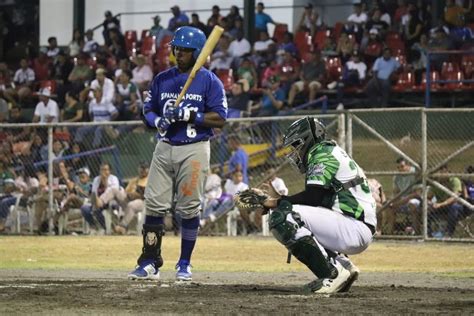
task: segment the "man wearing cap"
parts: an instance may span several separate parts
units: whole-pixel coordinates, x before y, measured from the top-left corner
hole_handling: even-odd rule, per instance
[[[33,123],[43,123],[58,122],[59,114],[59,110],[58,105],[55,101],[51,99],[51,92],[49,88],[43,88],[38,92],[39,102],[36,106],[33,119]]]
[[[184,12],[181,12],[179,7],[180,6],[176,5],[172,7],[171,6],[171,11],[174,17],[169,20],[168,30],[172,32],[173,32],[178,28],[189,24],[189,19]]]
[[[167,35],[173,35],[173,33],[166,29],[160,24],[161,20],[160,16],[158,15],[157,15],[153,17],[154,24],[151,28],[150,31],[150,35],[155,37],[155,41],[156,47],[160,47],[163,38]]]
[[[113,16],[111,11],[107,10],[104,14],[105,18],[103,24],[103,35],[106,46],[110,46],[111,45],[111,41],[109,35],[109,31],[112,29],[117,29],[119,33],[121,33],[120,22],[117,18]]]
[[[110,79],[105,76],[105,69],[99,67],[96,71],[96,79],[92,81],[89,90],[89,98],[93,99],[94,95],[93,90],[94,92],[98,88],[102,88],[102,102],[108,103],[112,103],[114,99],[115,87],[114,82]]]
[[[319,15],[314,9],[313,11],[313,6],[310,2],[304,7],[304,11],[301,17],[299,22],[298,29],[304,31],[308,31],[313,36],[316,30],[319,17]]]

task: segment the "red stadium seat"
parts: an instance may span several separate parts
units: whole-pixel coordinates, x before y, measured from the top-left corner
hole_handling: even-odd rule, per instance
[[[388,47],[393,51],[391,52],[395,55],[405,54],[405,43],[400,39],[396,39],[388,40],[387,38],[386,43],[387,47]]]
[[[463,72],[459,71],[448,71],[442,74],[443,79],[446,80],[454,80],[459,81],[464,80],[464,77]],[[464,88],[464,84],[461,82],[449,82],[444,85],[444,88],[449,91],[453,91],[460,90]]]
[[[439,83],[433,83],[433,81],[436,81],[440,79],[440,76],[438,72],[436,71],[431,71],[430,75],[431,85],[430,83],[431,89],[432,91],[436,91],[440,89],[440,87]],[[421,84],[417,87],[415,88],[418,90],[425,91],[426,89],[426,72],[423,72],[422,76],[422,80]]]
[[[288,32],[288,25],[286,24],[280,24],[276,25],[274,30],[273,37],[274,41],[279,44],[283,42],[283,39],[286,32]]]
[[[233,70],[231,69],[220,69],[216,71],[216,74],[218,77],[222,82],[224,86],[225,91],[228,92],[231,90],[233,83],[234,85]]]
[[[56,91],[56,81],[54,80],[44,80],[40,82],[40,89],[48,88],[51,92],[53,95]]]
[[[466,79],[471,79],[473,78],[474,70],[474,55],[463,55],[461,63],[463,71],[464,69],[464,74]]]
[[[401,41],[401,37],[399,33],[395,31],[389,31],[386,35],[386,41]]]
[[[329,81],[337,81],[342,79],[342,66],[341,59],[338,57],[331,57],[333,58],[328,58],[326,61],[326,67]]]
[[[143,39],[141,49],[141,54],[146,55],[144,56],[149,56],[153,55],[156,51],[155,38],[154,36],[148,36]]]
[[[125,41],[126,49],[129,55],[131,55],[133,50],[136,46],[137,40],[137,32],[134,30],[129,30],[125,32]]]
[[[415,89],[415,84],[414,73],[410,71],[405,71],[399,75],[397,82],[393,88],[393,90],[399,92],[403,92],[409,90]]]
[[[451,62],[443,62],[442,66],[441,75],[442,76],[443,76],[448,73],[455,72],[459,71],[459,66],[457,63]]]
[[[406,67],[407,63],[406,56],[404,55],[399,55],[394,58],[400,63],[400,64],[403,68]]]
[[[331,36],[331,31],[329,30],[321,30],[317,32],[316,33],[314,37],[314,44],[318,49],[322,49],[327,39],[327,38]]]
[[[296,33],[295,38],[295,44],[297,47],[301,55],[308,52],[312,51],[313,49],[311,38],[309,32],[302,32],[300,31]]]
[[[142,37],[140,37],[143,42],[143,39],[150,36],[150,32],[149,29],[144,29],[143,31],[142,29],[141,36]]]
[[[375,42],[368,45],[364,52],[364,55],[367,57],[371,57],[372,60],[377,58],[381,55],[382,51],[382,44],[378,42]]]
[[[159,46],[159,49],[165,48],[170,50],[171,49],[170,45],[169,45],[173,37],[172,35],[164,35],[162,39]]]
[[[338,41],[341,33],[344,26],[344,23],[340,22],[336,22],[334,26],[334,28],[332,34],[333,35],[336,42]]]

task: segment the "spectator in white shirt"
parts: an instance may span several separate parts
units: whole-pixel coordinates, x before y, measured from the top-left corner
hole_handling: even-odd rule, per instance
[[[28,67],[28,61],[23,58],[20,62],[20,67],[15,73],[13,80],[16,86],[16,91],[12,91],[13,95],[17,94],[20,101],[21,102],[32,94],[32,86],[35,80],[35,74],[34,70]]]
[[[23,58],[20,62],[20,68],[16,71],[14,76],[14,80],[13,80],[17,86],[22,86],[24,85],[29,86],[34,82],[35,78],[35,75],[34,70],[28,67],[28,62],[27,60]]]
[[[153,78],[153,72],[151,68],[147,63],[146,65],[146,60],[144,56],[140,54],[135,59],[134,63],[137,65],[132,71],[133,76],[132,81],[133,82],[137,85],[140,91],[144,91],[148,89],[149,84]]]
[[[269,37],[268,33],[264,31],[260,31],[259,36],[259,40],[254,43],[254,51],[257,53],[266,53],[271,45],[274,44],[273,40],[269,38]]]
[[[102,89],[99,87],[94,90],[94,97],[89,104],[89,114],[92,118],[94,122],[104,122],[111,121],[117,118],[119,113],[111,101],[106,100],[103,96]],[[93,148],[97,148],[101,146],[104,131],[111,135],[115,135],[115,130],[110,126],[82,126],[76,130],[75,141],[77,143],[84,143],[86,136],[94,131],[94,137],[92,145]]]
[[[46,55],[51,58],[55,60],[57,56],[61,50],[58,46],[57,43],[57,38],[55,37],[49,37],[48,40],[48,45]]]
[[[96,71],[96,78],[91,83],[89,90],[89,98],[94,100],[94,92],[97,88],[101,88],[103,100],[100,102],[107,103],[112,103],[114,99],[115,93],[115,85],[113,81],[105,76],[105,69],[99,67]]]
[[[98,199],[109,189],[120,189],[120,181],[115,175],[111,174],[111,165],[107,162],[103,162],[100,167],[100,175],[94,178],[92,183],[91,196],[91,203],[84,204],[81,208],[81,212],[84,218],[90,225],[93,230],[95,228],[100,230],[105,228],[105,222],[104,218],[102,214],[102,210],[108,206],[103,204],[101,207],[98,207]],[[99,227],[97,223],[100,225]]]
[[[59,114],[59,110],[58,105],[55,101],[51,99],[51,91],[47,88],[43,88],[38,94],[40,102],[36,106],[34,113],[33,122],[36,123],[38,122],[41,123],[58,122]]]
[[[92,57],[94,57],[99,47],[98,43],[93,39],[93,32],[90,28],[89,30],[87,30],[85,34],[86,36],[86,40],[82,49],[83,52],[88,54]]]
[[[359,42],[362,36],[365,23],[368,21],[368,17],[366,13],[362,11],[362,5],[360,4],[354,4],[354,13],[353,13],[347,18],[347,22],[344,28],[347,33],[351,33],[355,34],[357,41]]]
[[[229,51],[231,55],[235,58],[239,59],[240,58],[251,51],[251,46],[247,39],[243,38],[243,33],[240,29],[237,33],[236,40],[232,41],[229,47]]]
[[[288,189],[283,179],[280,178],[276,176],[276,171],[274,168],[270,168],[267,173],[268,177],[268,182],[279,195],[287,196],[288,194]]]

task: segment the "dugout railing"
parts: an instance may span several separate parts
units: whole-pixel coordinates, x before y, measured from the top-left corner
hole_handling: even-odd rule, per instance
[[[471,129],[474,116],[474,109],[445,109],[405,108],[391,109],[354,110],[335,113],[315,115],[326,124],[329,137],[334,139],[351,154],[365,171],[368,177],[376,178],[382,185],[387,196],[387,201],[379,211],[383,215],[394,201],[412,191],[413,187],[422,189],[420,215],[423,230],[414,231],[410,216],[402,211],[396,211],[392,229],[388,236],[382,224],[380,238],[409,238],[455,240],[473,240],[473,216],[467,213],[457,219],[454,234],[448,237],[445,232],[449,214],[441,212],[431,213],[429,197],[432,187],[448,196],[453,195],[442,179],[456,176],[465,181],[473,181],[473,175],[466,172],[467,167],[474,164],[474,142]],[[58,201],[62,198],[60,190],[62,168],[69,168],[71,178],[80,166],[87,165],[93,177],[99,175],[101,162],[109,162],[113,174],[117,175],[125,188],[130,179],[137,176],[137,167],[141,161],[150,162],[156,141],[154,132],[143,128],[141,121],[131,122],[31,124],[0,124],[0,136],[3,141],[4,160],[14,167],[17,174],[26,168],[34,168],[35,176],[47,175],[47,187],[44,192],[49,198],[47,217],[50,231],[54,230]],[[304,189],[304,179],[287,163],[281,141],[285,129],[300,115],[274,117],[230,119],[223,130],[217,131],[211,142],[211,170],[221,176],[222,180],[230,176],[228,164],[232,154],[228,144],[228,139],[237,136],[243,148],[249,156],[248,172],[250,185],[257,186],[275,175],[283,179],[291,194]],[[392,178],[397,175],[407,176],[396,170],[396,159],[403,156],[414,168],[415,183],[399,194],[392,194]],[[254,227],[249,228],[243,219],[238,219],[237,233],[250,232],[261,233],[262,219],[258,215],[249,219]],[[226,211],[205,230],[210,234],[227,234]],[[94,126],[102,129],[100,144],[93,141],[97,134],[93,131],[81,139],[77,138],[79,128]],[[466,212],[472,212],[472,202],[457,196],[456,199]],[[116,221],[120,221],[120,209],[110,208]],[[450,173],[439,173],[439,167],[449,164]],[[29,130],[29,134],[20,135],[25,128]],[[80,146],[75,144],[81,140]]]

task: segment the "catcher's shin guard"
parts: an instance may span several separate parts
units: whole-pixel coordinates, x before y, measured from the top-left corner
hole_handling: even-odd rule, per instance
[[[161,256],[161,249],[162,237],[165,231],[164,229],[164,225],[160,224],[158,225],[154,225],[144,224],[142,232],[143,238],[143,244],[142,253],[138,259],[138,265],[142,261],[151,259],[155,260],[155,265],[157,269],[163,265],[163,260]]]
[[[294,256],[303,263],[319,278],[333,278],[337,276],[337,271],[334,267],[323,254],[318,246],[312,236],[305,236],[296,240],[295,236],[299,228],[305,226],[297,213],[293,212],[291,203],[287,201],[282,201],[277,209],[272,212],[270,216],[269,224],[271,231],[275,238],[287,248],[291,253]],[[291,215],[297,224],[291,222],[287,220],[288,213]]]

